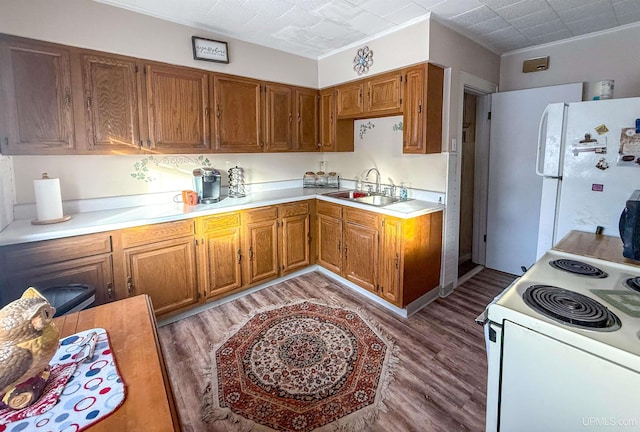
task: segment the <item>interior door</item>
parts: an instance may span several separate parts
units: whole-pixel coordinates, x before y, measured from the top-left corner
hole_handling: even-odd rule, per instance
[[[528,268],[536,261],[536,254],[542,190],[542,178],[537,175],[535,169],[539,120],[546,106],[551,103],[576,101],[582,98],[582,84],[578,83],[498,93],[492,95],[489,161],[487,220],[486,267],[513,274],[522,274],[521,266]]]

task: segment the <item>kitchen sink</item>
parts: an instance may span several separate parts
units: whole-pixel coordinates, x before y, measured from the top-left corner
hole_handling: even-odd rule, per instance
[[[369,195],[365,193],[356,191],[340,191],[338,192],[326,193],[325,195],[330,197],[342,199],[354,202],[366,204],[379,207],[383,207],[403,200],[399,198],[375,194]]]

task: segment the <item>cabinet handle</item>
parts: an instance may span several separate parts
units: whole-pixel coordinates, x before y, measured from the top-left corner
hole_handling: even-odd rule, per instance
[[[138,146],[140,150],[142,148],[143,144],[142,138],[141,140],[140,138]]]
[[[334,123],[333,122],[333,113],[331,113],[330,116],[330,124]]]
[[[217,106],[217,108],[216,117],[219,118],[221,117],[221,112],[219,106]]]
[[[298,113],[297,118],[298,122],[302,121],[301,120],[301,115],[302,114]]]
[[[289,123],[293,122],[292,121],[292,115],[293,114],[289,113]]]
[[[348,248],[349,247],[345,246],[344,251],[345,256],[345,260],[347,259],[348,255]]]
[[[241,256],[241,251],[239,248],[237,251],[237,263],[240,264],[241,262],[242,254]]]
[[[209,115],[209,107],[205,107],[205,116],[208,117]]]
[[[70,107],[71,103],[71,95],[69,89],[66,89],[65,92],[65,96],[64,101],[65,99],[65,105],[67,108]]]
[[[418,106],[418,113],[422,113],[422,105],[421,102]]]
[[[151,146],[151,140],[149,139],[147,139],[147,148],[150,148]]]
[[[264,143],[262,140],[259,144],[259,147],[264,147]]]
[[[110,281],[107,285],[107,296],[109,299],[113,299],[113,283],[111,282]]]
[[[253,257],[253,253],[252,248],[251,246],[249,249],[249,260],[252,261]]]
[[[127,286],[128,296],[131,296],[133,293],[133,289],[132,278],[129,276],[127,279]]]
[[[91,101],[91,97],[87,97],[87,110],[91,110],[91,105],[92,105]]]
[[[395,268],[398,269],[399,269],[399,256],[397,252],[395,255]]]
[[[360,89],[359,92],[359,98],[361,104],[362,102],[362,89]]]
[[[341,241],[338,241],[337,247],[339,255],[341,252]]]

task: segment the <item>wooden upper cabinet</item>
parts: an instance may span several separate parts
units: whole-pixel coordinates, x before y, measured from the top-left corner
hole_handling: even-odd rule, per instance
[[[3,154],[43,154],[72,153],[75,148],[74,123],[74,111],[71,78],[70,50],[53,44],[2,36],[0,40],[0,80],[2,84],[2,92],[0,96],[0,116],[4,116],[4,126],[0,129],[1,149]]]
[[[402,73],[398,71],[366,79],[364,83],[365,100],[364,109],[365,112],[378,115],[382,115],[396,113],[400,114],[402,107]]]
[[[403,153],[440,153],[442,148],[442,125],[443,91],[444,70],[436,65],[428,64],[414,67],[406,70],[405,75],[406,80],[405,89],[403,141]]]
[[[265,124],[264,132],[265,136],[265,151],[273,152],[276,151],[287,151],[292,150],[293,141],[294,101],[294,91],[292,87],[284,85],[270,84],[265,85],[264,100],[265,108],[264,112]]]
[[[319,149],[318,132],[318,126],[319,116],[318,105],[319,96],[317,90],[311,89],[297,88],[295,91],[295,105],[296,109],[295,130],[295,149],[301,151],[315,151]]]
[[[151,149],[187,152],[197,152],[210,149],[209,92],[209,74],[205,71],[153,63],[146,65],[146,80],[147,102],[149,122],[149,140],[145,145]]]
[[[264,144],[261,137],[261,86],[259,81],[219,75],[214,75],[215,125],[216,136],[214,150],[220,152],[261,152]]]
[[[143,138],[141,134],[142,113],[144,106],[140,103],[143,99],[141,95],[142,85],[140,77],[140,69],[137,61],[129,58],[112,57],[93,54],[82,54],[83,85],[86,115],[85,121],[87,145],[89,150],[103,151],[126,151],[139,149],[147,138],[146,130]]]
[[[364,113],[363,92],[363,81],[358,81],[358,82],[341,85],[336,88],[337,117],[352,117]]]
[[[329,88],[320,91],[319,108],[319,137],[320,151],[334,151],[336,147],[336,118],[335,95],[335,88]]]

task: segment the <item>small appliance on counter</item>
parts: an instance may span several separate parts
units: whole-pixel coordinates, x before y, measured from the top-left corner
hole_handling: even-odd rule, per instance
[[[195,189],[198,195],[198,202],[204,204],[214,203],[220,201],[220,189],[221,177],[219,171],[216,169],[208,167],[194,169],[193,172]]]
[[[626,202],[626,205],[620,217],[619,226],[619,230],[623,245],[623,256],[633,260],[640,261],[640,190],[635,190]]]
[[[246,197],[244,170],[243,168],[236,166],[228,170],[229,178],[229,197],[236,198]]]

